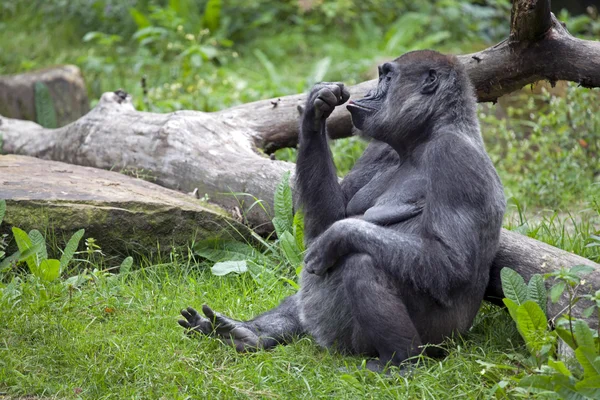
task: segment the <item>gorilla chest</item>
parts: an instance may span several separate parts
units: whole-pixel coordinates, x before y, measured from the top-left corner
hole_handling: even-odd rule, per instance
[[[347,206],[347,216],[359,216],[364,214],[370,209],[394,208],[397,207],[404,208],[408,206],[413,207],[422,207],[426,194],[426,179],[414,168],[406,167],[408,168],[395,168],[384,171],[377,175],[351,198]]]

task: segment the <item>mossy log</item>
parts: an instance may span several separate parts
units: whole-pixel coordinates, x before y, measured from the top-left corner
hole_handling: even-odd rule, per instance
[[[22,156],[4,155],[0,157],[0,199],[7,200],[7,211],[0,232],[8,233],[13,225],[28,231],[32,229],[50,229],[54,235],[69,237],[77,230],[85,228],[87,237],[94,237],[108,256],[119,256],[136,253],[151,254],[158,249],[167,251],[173,246],[184,246],[195,240],[217,237],[234,238],[240,240],[248,240],[252,237],[247,227],[234,219],[221,208],[197,199],[193,196],[174,191],[146,181],[114,172]]]

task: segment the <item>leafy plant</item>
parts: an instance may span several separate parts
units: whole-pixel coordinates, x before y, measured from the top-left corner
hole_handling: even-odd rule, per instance
[[[57,120],[55,106],[47,86],[42,82],[35,82],[34,87],[34,95],[36,118],[37,123],[46,128],[57,128]]]
[[[521,276],[511,269],[503,268],[501,272],[502,286],[506,297],[503,301],[507,307],[532,357],[534,369],[528,368],[528,374],[519,380],[517,391],[532,392],[548,398],[583,399],[596,399],[600,397],[600,340],[597,333],[592,330],[584,320],[575,318],[572,313],[573,306],[583,297],[594,302],[582,313],[587,318],[595,311],[600,310],[600,290],[593,295],[586,294],[579,296],[578,291],[585,282],[581,277],[595,270],[590,267],[580,265],[541,276],[535,274],[527,285]],[[554,303],[566,292],[567,294],[567,313],[559,317],[555,330],[551,330],[547,323],[545,311],[548,294]],[[562,339],[566,344],[574,350],[575,360],[566,362],[559,359],[559,355],[556,350],[558,338]],[[544,279],[552,278],[556,282],[549,292],[545,289]]]
[[[232,273],[240,274],[250,272],[257,280],[263,272],[274,272],[284,265],[289,265],[298,275],[302,266],[304,247],[304,227],[303,216],[301,212],[293,213],[292,191],[289,184],[290,173],[286,172],[283,176],[281,181],[277,186],[274,197],[274,211],[275,215],[272,221],[277,237],[276,243],[263,242],[264,250],[260,251],[250,244],[237,241],[214,239],[205,240],[197,243],[193,246],[195,253],[205,259],[214,262],[211,270],[214,275],[223,276]],[[295,282],[285,277],[280,277],[294,287],[299,288]]]
[[[574,202],[588,201],[592,202],[600,193],[598,178],[600,174],[600,165],[597,161],[600,151],[600,116],[588,105],[598,103],[598,93],[581,89],[574,84],[567,84],[551,93],[543,87],[540,94],[523,93],[520,97],[513,95],[512,104],[505,107],[507,118],[500,119],[493,113],[481,113],[482,129],[489,153],[501,177],[508,195],[519,198],[531,205],[555,209],[563,207],[572,208]]]
[[[20,262],[25,262],[32,274],[43,281],[48,282],[56,280],[71,260],[80,240],[84,233],[84,229],[75,232],[67,244],[60,260],[56,259],[49,259],[44,236],[37,230],[31,230],[29,234],[17,227],[12,227],[13,236],[19,250],[3,260],[0,264],[0,270],[11,266]],[[4,201],[0,202],[0,211],[2,211],[2,205]]]

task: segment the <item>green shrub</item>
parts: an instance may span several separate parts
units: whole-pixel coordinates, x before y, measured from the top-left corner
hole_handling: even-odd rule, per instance
[[[594,106],[598,101],[597,91],[581,89],[574,84],[569,84],[563,97],[551,95],[545,89],[541,95],[527,94],[528,98],[521,108],[508,107],[506,111],[508,118],[500,119],[489,113],[481,113],[482,129],[488,151],[504,183],[508,196],[514,196],[531,205],[556,209],[584,200],[590,201],[600,194],[600,164],[598,158],[600,147],[600,115]]]
[[[506,296],[503,300],[521,335],[531,355],[530,359],[524,360],[523,364],[525,375],[515,379],[519,385],[512,392],[523,394],[533,393],[543,398],[596,399],[600,397],[600,340],[597,333],[582,319],[575,318],[572,313],[572,308],[580,299],[587,299],[593,303],[582,314],[587,317],[600,310],[600,289],[593,294],[580,294],[585,287],[583,276],[594,271],[592,267],[580,265],[545,275],[545,278],[553,278],[555,283],[548,294],[542,275],[533,275],[527,286],[522,277],[510,268],[503,268],[501,272],[503,290]],[[551,329],[547,322],[546,309],[546,301],[549,293],[552,302],[556,302],[565,292],[567,300],[566,314],[553,317],[558,318],[555,329]],[[556,348],[560,337],[574,352],[576,358],[561,360]]]

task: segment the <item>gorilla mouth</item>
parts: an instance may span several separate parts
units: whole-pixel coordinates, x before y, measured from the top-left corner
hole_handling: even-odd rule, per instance
[[[355,109],[368,112],[369,113],[373,113],[379,110],[377,110],[377,109],[360,104],[351,100],[352,101],[349,101],[346,107],[349,111],[352,111],[352,109]]]

